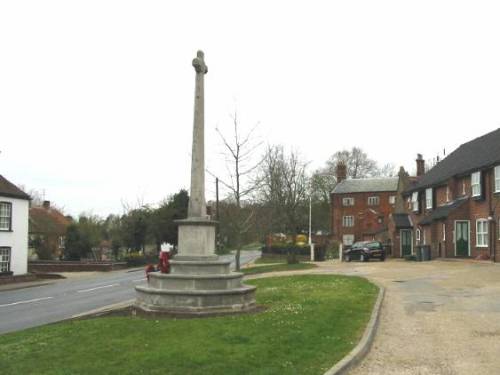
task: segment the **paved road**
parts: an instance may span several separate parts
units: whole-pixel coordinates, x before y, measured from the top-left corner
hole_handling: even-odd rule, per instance
[[[145,278],[143,270],[132,272],[128,270],[123,270],[106,273],[100,273],[85,277],[62,280],[46,285],[30,288],[0,292],[0,334],[59,321],[88,311],[135,298],[135,286],[145,283]],[[260,251],[243,251],[241,258],[241,265],[248,263],[260,256]],[[234,260],[234,256],[229,255],[222,258]]]

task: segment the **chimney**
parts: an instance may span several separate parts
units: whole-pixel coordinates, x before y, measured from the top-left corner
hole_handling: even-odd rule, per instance
[[[422,154],[417,154],[416,165],[417,163],[417,170],[416,174],[417,176],[421,176],[425,174],[425,162],[423,158]]]
[[[43,208],[48,209],[50,208],[50,201],[46,200],[44,201],[43,202]]]
[[[339,183],[347,178],[347,168],[346,164],[342,161],[339,161],[337,164],[336,169],[336,173],[337,183]]]

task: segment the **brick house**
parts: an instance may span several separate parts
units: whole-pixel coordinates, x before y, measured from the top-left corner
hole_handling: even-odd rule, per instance
[[[387,225],[389,217],[394,211],[399,178],[378,178],[346,179],[346,168],[344,164],[339,164],[336,171],[338,183],[331,194],[331,226],[333,238],[345,245],[349,245],[356,241],[367,240],[384,237],[387,232]]]
[[[67,227],[71,224],[71,220],[62,213],[56,208],[51,206],[50,201],[44,201],[42,206],[31,207],[29,211],[29,230],[30,246],[40,259],[53,259],[62,257],[65,245],[64,244]]]
[[[389,238],[393,245],[393,255],[399,257],[415,253],[416,245],[430,245],[432,257],[465,257],[500,260],[500,128],[462,145],[426,173],[422,173],[415,179],[400,171],[398,186],[397,203],[394,213],[390,216],[388,226]],[[421,167],[423,172],[423,159]]]

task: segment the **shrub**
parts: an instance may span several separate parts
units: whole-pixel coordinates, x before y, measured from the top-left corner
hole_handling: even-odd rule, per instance
[[[154,264],[158,263],[158,258],[155,256],[145,256],[141,253],[137,252],[132,252],[125,256],[124,260],[126,261],[128,267],[132,267],[143,266],[147,264]]]

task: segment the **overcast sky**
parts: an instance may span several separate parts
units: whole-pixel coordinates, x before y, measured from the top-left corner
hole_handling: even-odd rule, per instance
[[[422,153],[427,160],[500,126],[500,2],[496,1],[216,1],[1,1],[0,9],[0,173],[16,184],[45,191],[45,197],[74,215],[84,211],[102,215],[122,212],[122,201],[154,203],[184,187],[188,189],[193,115],[194,71],[191,62],[198,49],[203,49],[209,70],[205,78],[206,109],[205,113],[207,168],[223,175],[222,148],[214,127],[229,131],[230,113],[237,109],[244,129],[259,122],[258,135],[269,144],[280,143],[300,151],[313,169],[322,165],[333,152],[358,145],[380,163],[394,163],[413,171],[416,153]],[[207,175],[207,199],[213,199],[213,179]]]

